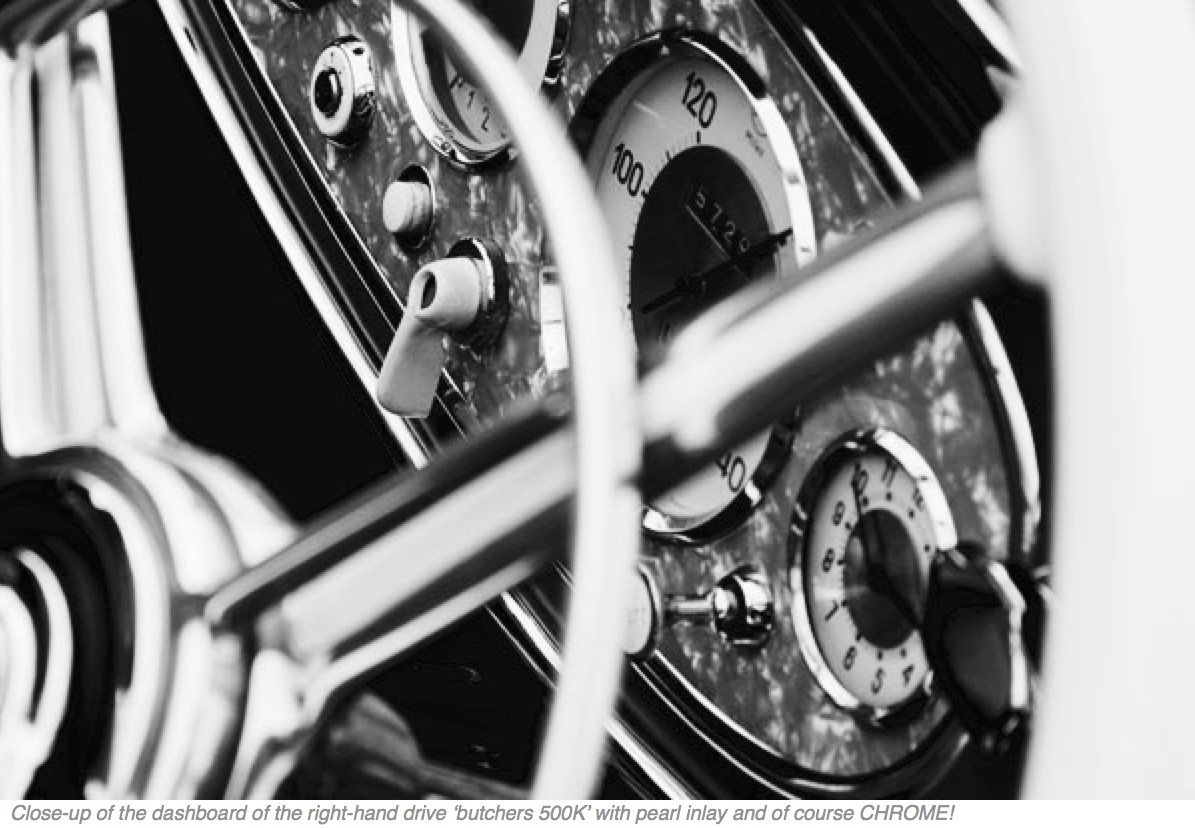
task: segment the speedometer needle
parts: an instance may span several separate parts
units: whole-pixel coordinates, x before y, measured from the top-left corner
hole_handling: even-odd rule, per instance
[[[773,253],[784,245],[793,234],[791,228],[769,236],[743,251],[695,276],[681,276],[676,280],[674,287],[639,308],[641,314],[650,315],[688,296],[695,295],[704,287],[726,276],[742,265],[749,265]]]

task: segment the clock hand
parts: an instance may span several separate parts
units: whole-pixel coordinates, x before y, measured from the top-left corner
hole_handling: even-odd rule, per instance
[[[897,584],[888,568],[889,560],[882,534],[874,523],[863,519],[864,513],[859,489],[852,484],[851,487],[857,509],[860,538],[864,551],[864,561],[866,568],[866,581],[868,588],[877,594],[886,597],[905,620],[914,628],[919,628],[921,624],[921,615],[907,596]]]
[[[723,278],[740,266],[753,264],[760,259],[773,253],[785,244],[792,235],[792,228],[780,232],[769,236],[741,252],[695,276],[684,275],[678,278],[671,289],[651,300],[640,308],[640,314],[651,315],[698,291],[702,287]]]

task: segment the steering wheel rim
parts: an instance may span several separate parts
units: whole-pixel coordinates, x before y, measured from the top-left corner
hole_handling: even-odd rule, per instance
[[[628,331],[620,324],[617,269],[606,245],[589,245],[594,233],[604,239],[604,218],[589,191],[588,178],[558,123],[523,78],[517,62],[503,43],[457,0],[398,0],[433,30],[490,97],[524,160],[524,173],[543,210],[564,285],[578,450],[578,492],[573,535],[573,590],[565,628],[566,634],[556,695],[533,786],[534,796],[551,799],[575,798],[591,791],[600,771],[605,720],[615,704],[623,658],[617,640],[603,633],[611,616],[610,596],[614,597],[613,617],[620,617],[626,573],[633,570],[638,550],[641,500],[633,486],[642,453],[642,440],[635,415],[635,348]],[[604,640],[606,645],[594,650],[576,641]]]

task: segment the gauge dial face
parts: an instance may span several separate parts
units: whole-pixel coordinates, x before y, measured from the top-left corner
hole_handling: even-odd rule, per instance
[[[716,45],[678,40],[647,61],[633,50],[617,61],[600,81],[620,90],[600,113],[581,113],[596,122],[585,156],[626,278],[625,323],[633,329],[641,353],[662,350],[689,322],[721,300],[755,281],[791,277],[815,252],[812,217],[801,168],[792,139],[770,100],[760,94],[761,83],[748,81],[725,61]],[[651,504],[644,526],[659,532],[689,531],[708,524],[741,499],[757,497],[757,479],[774,438],[766,432],[719,459],[708,471]],[[590,100],[610,99],[591,93]]]
[[[931,674],[917,625],[932,557],[941,549],[953,548],[958,543],[944,494],[927,464],[909,443],[892,432],[880,431],[851,436],[829,451],[807,481],[794,522],[792,584],[803,600],[794,600],[793,613],[804,654],[823,688],[835,702],[879,723],[925,695]],[[800,513],[808,515],[802,528]]]
[[[393,7],[395,48],[399,76],[419,128],[438,151],[453,161],[466,165],[479,164],[506,153],[510,146],[507,131],[489,97],[465,72],[459,70],[438,39],[395,3]],[[537,88],[555,71],[554,64],[559,58],[567,32],[567,0],[470,0],[469,5],[488,22],[516,54],[523,76]]]

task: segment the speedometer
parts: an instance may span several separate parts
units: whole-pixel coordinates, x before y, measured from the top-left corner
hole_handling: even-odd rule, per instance
[[[752,68],[715,38],[671,31],[651,37],[628,49],[603,73],[578,110],[572,131],[586,158],[626,280],[625,323],[632,328],[642,354],[663,349],[686,324],[720,300],[753,281],[791,277],[816,254],[812,213],[801,164],[789,131]],[[693,533],[716,524],[730,509],[757,501],[762,478],[775,468],[768,455],[784,453],[783,431],[762,434],[723,456],[707,472],[656,500],[648,509],[644,526],[660,533]]]

